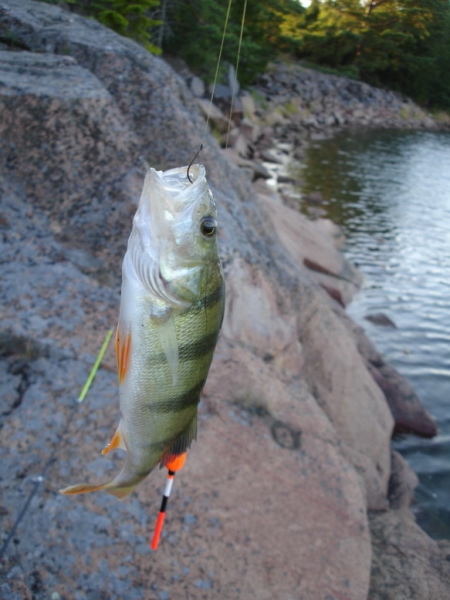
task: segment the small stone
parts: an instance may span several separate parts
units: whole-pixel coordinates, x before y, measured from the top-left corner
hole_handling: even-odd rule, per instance
[[[240,132],[247,137],[250,141],[254,141],[255,139],[255,132],[258,128],[246,118],[243,118],[239,125]]]
[[[277,156],[276,156],[274,152],[270,150],[263,150],[260,152],[260,156],[264,161],[279,164],[283,164],[283,161]]]
[[[194,584],[197,588],[204,589],[210,589],[212,588],[212,584],[211,580],[205,579],[207,580],[196,580]]]
[[[230,131],[223,134],[222,140],[222,144],[227,146],[225,147],[227,148],[234,148],[235,145],[241,133],[240,128],[236,127],[233,127]]]
[[[325,216],[326,216],[326,212],[322,207],[316,206],[306,206],[306,211],[309,217],[314,220],[320,219]]]
[[[220,133],[226,133],[229,128],[229,120],[223,113],[216,105],[210,103],[210,101],[206,99],[198,98],[197,100],[198,104],[206,118],[207,118],[209,114],[209,120],[216,128]]]
[[[372,313],[374,314],[369,314],[364,317],[367,320],[375,324],[380,326],[387,327],[396,328],[395,324],[386,314],[382,313]]]
[[[240,89],[240,85],[237,79],[236,72],[234,66],[230,64],[229,68],[228,77],[228,81],[229,87],[234,95],[240,94],[239,93]]]
[[[245,117],[252,121],[253,120],[255,119],[255,103],[252,96],[251,95],[247,93],[248,94],[244,94],[240,97]]]
[[[300,179],[288,175],[280,174],[278,176],[278,182],[281,183],[286,183],[299,186],[303,183]]]
[[[242,157],[247,159],[250,155],[249,149],[249,145],[246,140],[244,136],[240,134],[236,139],[233,145],[234,150]]]
[[[200,98],[204,96],[205,92],[205,86],[202,80],[198,77],[194,76],[191,80],[189,86],[193,95]]]
[[[214,90],[214,98],[217,99],[227,99],[231,98],[232,95],[230,87],[227,86],[222,84],[216,84]],[[213,92],[213,86],[212,84],[208,86],[208,92],[211,93]]]
[[[317,191],[316,191],[304,194],[303,195],[303,200],[306,202],[313,204],[321,204],[325,201],[321,193]]]
[[[253,173],[253,181],[256,181],[258,179],[269,179],[271,176],[270,172],[264,166],[264,165],[257,161],[251,161],[251,166]]]

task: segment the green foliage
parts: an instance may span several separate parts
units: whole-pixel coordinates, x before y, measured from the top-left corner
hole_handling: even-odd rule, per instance
[[[308,60],[316,65],[330,67],[341,73],[345,70],[371,84],[382,85],[404,92],[419,101],[450,108],[450,79],[444,75],[450,69],[450,3],[446,0],[314,0],[305,12],[294,19],[290,16],[281,28],[283,32],[282,43],[284,49],[290,49],[297,56]]]
[[[163,49],[184,59],[192,69],[209,81],[213,81],[227,13],[228,2],[224,0],[175,0],[168,11],[167,16],[170,33],[163,42]],[[257,74],[263,71],[269,59],[274,56],[280,33],[280,26],[285,15],[296,10],[301,11],[299,3],[294,0],[248,0],[238,74],[239,81],[244,84],[251,83]],[[222,61],[235,65],[238,51],[244,0],[233,0],[227,30],[224,40]]]
[[[152,28],[161,24],[159,20],[154,19],[151,15],[155,8],[159,6],[159,0],[135,0],[131,1],[123,0],[46,0],[54,4],[58,4],[84,15],[93,17],[104,25],[112,29],[121,35],[131,38],[140,43],[150,51],[156,54],[161,54],[161,49],[151,42],[152,34],[151,36]]]
[[[398,74],[397,84],[402,91],[423,103],[435,107],[450,108],[450,80],[449,76],[450,68],[450,10],[440,13],[430,28],[429,36],[418,41],[417,46],[417,54],[409,72],[405,70]]]
[[[302,60],[302,64],[306,67],[311,68],[324,73],[339,76],[343,76],[354,79],[360,79],[358,68],[353,65],[346,66],[340,65],[336,67],[329,67],[308,61],[309,60]]]
[[[325,71],[361,79],[373,85],[385,86],[402,92],[431,107],[450,109],[450,0],[314,0],[306,10],[298,0],[247,0],[247,12],[243,34],[238,80],[244,85],[251,83],[260,72],[264,71],[269,60],[281,53],[305,61]],[[153,52],[164,51],[183,58],[191,68],[207,81],[213,81],[227,12],[228,0],[51,0],[47,0],[79,13],[93,17],[119,33],[133,38]],[[221,61],[235,65],[238,51],[244,0],[233,0]],[[221,78],[225,80],[226,68],[222,67]],[[152,36],[157,35],[156,45]]]
[[[132,2],[125,0],[98,0],[89,4],[91,10],[96,12],[96,18],[103,24],[120,34],[131,38],[137,41],[153,53],[160,53],[160,49],[151,42],[151,28],[160,24],[160,22],[147,16],[150,10],[159,5],[159,0],[135,0]]]

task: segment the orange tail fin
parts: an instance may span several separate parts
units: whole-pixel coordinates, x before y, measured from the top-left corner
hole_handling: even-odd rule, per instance
[[[120,499],[124,498],[134,490],[135,485],[126,487],[120,487],[113,485],[111,481],[110,483],[99,485],[79,484],[68,487],[59,491],[59,493],[66,495],[72,495],[88,493],[98,491],[104,491]]]

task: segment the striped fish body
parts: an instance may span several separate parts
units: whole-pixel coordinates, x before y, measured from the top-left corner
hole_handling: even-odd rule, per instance
[[[117,431],[103,453],[118,447],[127,451],[124,467],[110,483],[95,486],[82,484],[61,490],[68,495],[102,489],[118,497],[124,497],[159,464],[166,464],[186,450],[196,436],[198,402],[210,365],[223,317],[224,303],[224,282],[216,242],[217,217],[215,204],[202,166],[196,164],[190,169],[192,184],[188,178],[186,167],[163,172],[148,170],[122,269],[122,288],[120,314],[116,337],[116,352],[119,380],[121,418]]]

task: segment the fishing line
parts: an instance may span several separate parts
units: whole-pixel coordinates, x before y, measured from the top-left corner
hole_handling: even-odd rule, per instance
[[[45,464],[40,475],[32,479],[33,485],[32,489],[11,530],[0,550],[0,558],[2,558],[6,551],[11,540],[14,536],[20,523],[26,514],[33,499],[37,492],[40,485],[45,479],[45,474],[55,460],[57,451],[69,428],[73,418],[78,409],[78,405],[82,403],[86,396],[102,360],[110,341],[113,331],[112,329],[107,332],[101,348],[95,362],[79,396],[76,403],[72,407],[64,429],[60,433],[49,458]]]
[[[216,68],[215,74],[211,96],[210,101],[208,113],[204,131],[203,140],[203,144],[205,143],[207,131],[213,102],[219,71],[220,64],[223,50],[225,37],[231,8],[232,0],[229,0],[227,10],[225,22],[222,37]]]
[[[231,9],[232,0],[229,0],[227,10],[222,36],[215,73],[213,84],[205,126],[203,137],[200,147],[197,151],[189,164],[187,171],[187,177],[191,185],[193,182],[190,177],[189,171],[193,163],[205,145],[207,132],[211,113],[212,107],[219,71],[225,38],[227,28]]]
[[[232,114],[234,103],[235,96],[238,80],[237,78],[242,44],[244,25],[246,13],[247,5],[247,0],[245,0],[244,5],[241,23],[240,35],[239,40],[237,57],[235,71],[235,81],[233,81],[232,95],[230,108],[228,129],[227,134],[225,148],[228,148],[228,144],[232,121]]]

